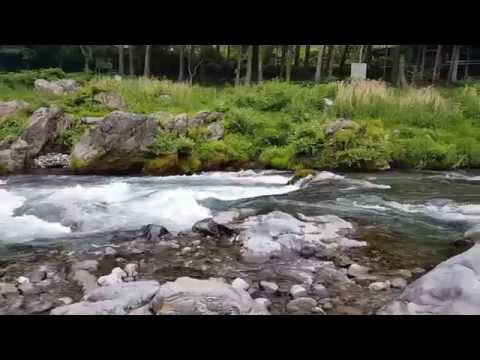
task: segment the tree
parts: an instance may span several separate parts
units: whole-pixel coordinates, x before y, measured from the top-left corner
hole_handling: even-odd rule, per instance
[[[135,76],[134,58],[134,49],[133,45],[128,45],[129,55],[129,72],[130,76]]]
[[[263,49],[261,45],[259,45],[258,48],[258,83],[262,83],[263,81]]]
[[[434,83],[438,81],[440,77],[441,64],[441,60],[443,45],[438,45],[437,48],[436,52],[435,61],[433,69],[432,82]]]
[[[452,51],[448,76],[448,83],[454,83],[458,81],[457,79],[458,73],[458,69],[460,54],[461,46],[459,45],[454,45]]]
[[[118,53],[119,71],[119,75],[123,76],[124,74],[124,45],[118,45]]]
[[[195,77],[200,66],[203,62],[203,57],[202,59],[201,53],[197,61],[195,63],[195,46],[193,45],[188,45],[187,66],[187,67],[189,78],[188,82],[191,87],[193,84],[193,78]]]
[[[328,65],[328,77],[331,78],[333,74],[334,59],[334,55],[336,46],[335,45],[331,45],[329,48]]]
[[[227,61],[230,60],[231,46],[229,45],[227,45],[227,50],[226,57]]]
[[[184,80],[184,70],[185,66],[184,61],[184,53],[185,47],[184,45],[180,45],[179,48],[179,67],[178,80],[179,82],[183,82]]]
[[[407,82],[405,72],[406,61],[405,58],[405,53],[401,51],[399,59],[399,64],[397,80],[397,85],[403,87],[407,85]]]
[[[304,66],[304,67],[308,67],[309,65],[310,51],[311,45],[306,45],[305,48]]]
[[[237,47],[239,48],[239,52],[237,60],[237,66],[235,71],[236,75],[235,80],[235,85],[238,86],[240,85],[240,81],[241,71],[243,56],[243,47],[244,46],[240,45]]]
[[[301,45],[295,45],[295,51],[294,62],[294,66],[296,69],[299,65],[300,59]]]
[[[252,45],[248,45],[247,50],[247,64],[245,81],[245,85],[249,86],[251,83],[252,75],[252,71],[253,51],[253,47]]]
[[[151,53],[151,46],[153,45],[146,45],[145,53],[144,70],[144,77],[150,77],[150,71]]]
[[[314,79],[316,83],[321,81],[321,74],[323,55],[324,49],[324,45],[320,45],[317,57],[317,61],[315,75]]]
[[[350,47],[349,45],[345,45],[343,49],[342,57],[341,58],[339,67],[341,68],[339,69],[343,69],[344,66],[350,49]]]
[[[286,59],[287,51],[287,45],[282,45],[281,48],[281,55],[280,72],[280,78],[283,78],[285,70]]]
[[[469,67],[471,59],[471,46],[468,46],[466,50],[467,52],[467,57],[465,67],[465,71],[464,78],[467,79],[468,79],[469,75]]]
[[[91,46],[84,46],[80,45],[80,49],[82,54],[84,58],[84,70],[85,72],[89,72],[90,70],[89,64],[93,59],[93,50]]]
[[[293,46],[289,45],[288,44],[286,51],[287,51],[286,58],[286,63],[285,80],[288,82],[290,82],[291,76],[292,64]]]

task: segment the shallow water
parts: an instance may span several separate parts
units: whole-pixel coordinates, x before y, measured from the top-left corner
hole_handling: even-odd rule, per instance
[[[172,231],[187,230],[194,223],[219,211],[231,208],[253,208],[260,212],[276,210],[309,215],[335,214],[358,225],[358,236],[388,252],[405,251],[413,256],[425,256],[436,261],[445,258],[455,251],[452,242],[461,238],[466,230],[480,222],[480,172],[402,172],[339,174],[323,172],[323,181],[303,190],[298,185],[287,185],[291,173],[246,171],[237,173],[229,172],[216,172],[190,176],[152,177],[121,176],[20,175],[0,178],[0,244],[27,243],[39,238],[67,241],[72,238],[118,230],[136,229],[148,223],[162,224]]]

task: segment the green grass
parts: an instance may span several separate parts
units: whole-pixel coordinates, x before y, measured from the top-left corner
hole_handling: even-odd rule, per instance
[[[266,167],[282,169],[342,169],[359,170],[379,168],[389,164],[394,167],[431,169],[480,168],[480,84],[472,83],[450,88],[393,88],[376,81],[350,83],[306,84],[289,84],[272,80],[261,85],[217,88],[194,86],[150,79],[124,79],[118,82],[112,77],[98,77],[92,74],[67,74],[77,80],[81,86],[80,91],[64,96],[52,96],[36,93],[32,87],[32,79],[40,73],[29,72],[18,74],[0,74],[0,101],[17,99],[27,101],[31,107],[13,115],[0,125],[0,140],[19,137],[30,113],[38,107],[54,104],[78,119],[83,116],[103,116],[112,111],[94,100],[96,94],[103,91],[117,91],[126,102],[125,111],[147,114],[163,111],[177,114],[186,112],[191,116],[201,110],[223,111],[226,117],[222,121],[226,133],[224,140],[208,141],[206,127],[189,130],[187,136],[179,136],[172,133],[161,133],[152,149],[152,156],[176,153],[184,158],[189,156],[203,162],[230,163],[257,163]],[[323,127],[338,117],[347,117],[360,125],[355,129],[342,130],[330,137],[324,136]],[[86,128],[77,121],[72,129],[59,134],[58,141],[71,148]],[[52,78],[66,76],[55,69],[40,74]],[[334,100],[334,106],[327,106],[325,99]]]

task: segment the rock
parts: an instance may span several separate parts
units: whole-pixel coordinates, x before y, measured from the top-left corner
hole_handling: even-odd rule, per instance
[[[23,140],[29,144],[28,156],[29,160],[35,158],[43,149],[46,145],[54,140],[57,134],[57,131],[68,129],[71,124],[69,117],[65,116],[64,112],[60,109],[54,106],[49,107],[42,107],[35,111],[31,116],[21,138]]]
[[[113,256],[117,254],[117,252],[114,248],[110,247],[107,247],[105,250],[105,255]]]
[[[34,159],[34,165],[39,168],[67,168],[69,165],[69,155],[67,154],[54,153],[50,153],[45,155],[40,156]]]
[[[370,270],[368,267],[362,266],[358,264],[353,264],[348,267],[347,275],[348,275],[359,280],[376,280],[376,277],[368,274]]]
[[[308,297],[300,297],[293,300],[292,300],[288,303],[286,308],[287,312],[292,313],[297,313],[304,314],[311,313],[313,309],[317,306],[317,302],[313,299]]]
[[[388,304],[377,313],[383,315],[480,315],[480,275],[480,244],[476,244],[467,251],[451,258],[436,267],[409,285],[398,298]]]
[[[185,135],[187,134],[188,124],[188,114],[184,113],[175,116],[170,119],[165,125],[165,129],[172,131],[180,135]]]
[[[397,271],[398,275],[405,279],[409,279],[412,277],[412,273],[409,270],[403,269]]]
[[[251,216],[237,227],[242,230],[236,240],[242,244],[241,253],[244,262],[263,263],[274,257],[281,257],[295,252],[300,253],[304,247],[317,249],[336,246],[341,247],[363,246],[367,244],[345,238],[342,234],[353,229],[352,225],[336,216],[331,215],[311,217],[307,217],[300,214],[298,219],[288,214],[278,211],[274,211],[265,215]]]
[[[336,313],[339,315],[363,315],[363,311],[359,309],[349,306],[348,306],[341,305],[336,307]]]
[[[343,267],[349,267],[353,262],[348,256],[344,255],[338,255],[336,256],[335,257],[335,262],[338,266]]]
[[[322,315],[326,315],[325,311],[320,307],[314,307],[312,310],[313,313],[321,314]]]
[[[8,296],[6,295],[18,295],[19,293],[15,285],[8,283],[6,283],[0,282],[0,299],[2,295]]]
[[[169,231],[164,227],[160,225],[155,225],[152,224],[145,226],[142,228],[143,236],[149,241],[151,241],[155,242],[160,241],[163,236],[169,234]]]
[[[69,305],[74,301],[69,297],[61,297],[63,298],[59,298],[58,301],[59,301],[65,305]]]
[[[235,231],[224,225],[220,224],[216,222],[211,217],[206,219],[202,220],[195,223],[192,228],[192,231],[199,233],[205,236],[211,236],[220,239],[225,240],[225,242],[229,242],[235,233]]]
[[[267,293],[275,293],[279,290],[279,286],[276,283],[267,281],[260,281],[260,287]]]
[[[326,260],[328,260],[332,258],[335,254],[336,250],[336,246],[329,246],[333,244],[329,244],[324,246],[320,245],[320,246],[313,247],[314,251],[314,256],[319,259]]]
[[[199,280],[186,277],[182,277],[173,282],[168,282],[162,285],[152,301],[152,308],[155,314],[160,315],[173,315],[177,314],[188,315],[252,315],[269,314],[268,310],[260,304],[254,301],[246,291],[232,287],[232,286],[218,279]]]
[[[86,260],[82,261],[79,261],[72,264],[72,270],[85,270],[91,272],[96,272],[98,267],[98,261],[96,260]]]
[[[127,277],[127,273],[125,271],[118,267],[117,267],[112,270],[111,274],[99,277],[97,281],[98,285],[101,286],[107,286],[117,284],[123,282],[123,278]]]
[[[324,133],[326,136],[330,136],[335,134],[336,133],[341,130],[348,129],[353,129],[358,127],[358,124],[350,120],[344,119],[345,118],[340,118],[336,120],[335,121],[328,124],[324,127]]]
[[[329,296],[329,293],[325,286],[321,284],[317,284],[312,287],[312,293],[316,296],[321,299],[330,297]]]
[[[38,283],[46,279],[47,277],[47,272],[45,267],[41,267],[37,269],[29,274],[29,278],[32,283]]]
[[[391,280],[391,286],[394,288],[402,289],[406,287],[407,286],[407,282],[405,279],[401,278],[395,278]]]
[[[81,269],[77,269],[76,271],[75,269],[71,275],[71,279],[75,282],[78,283],[81,287],[83,292],[85,293],[97,288],[97,278],[86,270]]]
[[[61,95],[72,92],[76,91],[78,88],[76,81],[71,79],[65,79],[49,81],[42,79],[37,79],[34,83],[34,88],[38,91],[55,95]]]
[[[44,297],[43,295],[32,300],[25,301],[25,302],[22,306],[27,314],[41,314],[46,312],[53,308],[55,306],[52,298],[48,296]]]
[[[325,310],[329,310],[333,309],[333,305],[329,302],[325,302],[327,303],[323,304],[323,309]]]
[[[219,112],[199,111],[189,122],[189,127],[193,127],[193,128],[201,126],[214,122],[223,120],[224,114],[224,113]]]
[[[123,109],[126,105],[121,95],[115,92],[109,91],[111,92],[101,92],[94,96],[94,100],[104,105],[108,108],[112,110],[119,110]]]
[[[464,234],[464,240],[471,242],[475,242],[480,240],[480,225],[476,225],[471,228],[467,230]]]
[[[186,247],[181,250],[181,254],[184,255],[192,251],[192,248],[190,247]]]
[[[386,290],[390,287],[388,283],[384,282],[374,282],[370,284],[369,285],[369,289],[373,291],[381,291]]]
[[[3,150],[0,151],[0,168],[4,167],[8,171],[13,172],[21,170],[25,168],[27,158],[30,146],[27,142],[21,139],[17,139],[16,141],[11,144],[9,149]]]
[[[219,140],[223,138],[224,134],[224,130],[222,125],[217,122],[211,124],[207,127],[208,131],[208,135],[207,136],[209,140]]]
[[[85,301],[68,305],[61,306],[51,310],[50,315],[125,315],[126,313],[121,303],[117,301],[113,300],[107,300],[109,301],[89,302]]]
[[[307,291],[302,285],[293,285],[290,290],[290,295],[295,299],[301,297],[306,297],[308,292]]]
[[[130,278],[136,281],[138,277],[138,265],[135,263],[130,263],[126,265],[125,266],[124,270],[127,275],[127,278]]]
[[[29,278],[23,276],[19,276],[21,277],[18,277],[16,281],[18,285],[25,284],[30,283],[30,282]]]
[[[250,286],[246,281],[241,278],[237,278],[231,283],[232,287],[246,291],[248,290]]]
[[[18,289],[21,294],[24,295],[32,295],[39,294],[41,291],[41,289],[35,286],[29,282],[27,282],[19,285],[18,284]]]
[[[149,315],[153,315],[150,309],[150,305],[148,304],[143,306],[128,313],[128,315],[142,316]]]
[[[416,268],[415,268],[411,270],[412,274],[418,275],[421,274],[425,273],[426,271],[425,269],[418,267]]]
[[[199,247],[201,244],[201,240],[194,240],[192,243],[193,246]]]
[[[151,117],[118,111],[115,111],[106,116],[103,120],[98,122],[98,125],[90,128],[85,131],[81,137],[79,142],[75,145],[70,158],[70,165],[74,170],[83,171],[117,171],[140,170],[144,165],[147,155],[151,154],[151,146],[155,143],[155,138],[159,130],[159,125],[157,121]]]
[[[265,298],[257,298],[256,297],[255,302],[266,309],[269,309],[272,303],[269,299]]]
[[[0,123],[12,114],[21,109],[26,108],[29,104],[21,100],[12,100],[14,101],[0,102]]]
[[[79,119],[82,124],[91,125],[96,125],[104,119],[104,117],[83,117]]]

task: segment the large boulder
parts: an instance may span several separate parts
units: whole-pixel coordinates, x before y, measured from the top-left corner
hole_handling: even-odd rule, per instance
[[[120,94],[111,91],[109,92],[101,92],[94,96],[94,100],[104,105],[108,108],[112,110],[120,110],[124,108],[125,106],[125,102]]]
[[[34,87],[37,91],[55,95],[61,95],[72,92],[76,91],[78,88],[76,81],[71,79],[64,79],[58,80],[48,81],[44,79],[37,79],[34,83]]]
[[[175,116],[171,118],[166,122],[165,127],[166,129],[176,133],[180,135],[186,135],[188,128],[188,114],[184,113]]]
[[[150,152],[150,147],[154,144],[156,136],[159,130],[158,122],[152,117],[119,111],[115,111],[107,116],[95,126],[85,131],[80,140],[75,146],[70,157],[70,166],[74,169],[80,171],[119,171],[138,170],[142,168],[146,160],[145,158]]]
[[[32,159],[39,155],[46,145],[56,137],[58,131],[68,129],[71,125],[71,118],[65,115],[63,111],[54,106],[48,107],[49,108],[44,107],[40,108],[33,113],[21,137],[22,140],[26,141],[29,145],[28,158]]]
[[[219,140],[223,138],[224,134],[224,130],[223,126],[219,123],[218,122],[214,122],[207,127],[208,131],[208,139],[211,140]]]
[[[382,315],[480,315],[480,243],[476,243],[471,249],[440,264],[428,273],[409,285],[399,297],[381,309],[377,314]]]
[[[350,120],[342,118],[340,118],[336,120],[327,124],[324,128],[324,133],[326,136],[330,136],[335,134],[336,133],[341,130],[348,129],[353,129],[358,127],[358,124]]]
[[[189,124],[188,125],[193,128],[202,126],[210,123],[217,122],[222,120],[225,114],[220,112],[200,111],[189,120]]]
[[[182,277],[173,282],[168,282],[162,285],[151,303],[153,312],[158,315],[265,315],[269,314],[268,310],[262,304],[255,302],[245,290],[230,285],[219,279],[200,280],[187,277]]]
[[[4,120],[10,115],[21,109],[22,109],[28,106],[28,103],[25,102],[20,100],[12,100],[14,101],[0,102],[0,123]]]
[[[298,219],[288,214],[278,211],[274,211],[265,215],[253,216],[248,218],[236,229],[241,231],[237,239],[242,245],[241,253],[244,261],[248,262],[263,263],[274,257],[279,257],[293,253],[303,254],[308,250],[312,255],[324,249],[348,248],[366,246],[365,242],[357,241],[348,238],[344,235],[353,230],[353,225],[336,216],[330,215],[311,217],[307,217],[300,214]]]
[[[29,147],[28,143],[21,139],[17,139],[10,147],[9,149],[3,150],[0,151],[0,174],[3,168],[6,172],[13,172],[21,170],[25,167],[26,161],[28,155]]]

